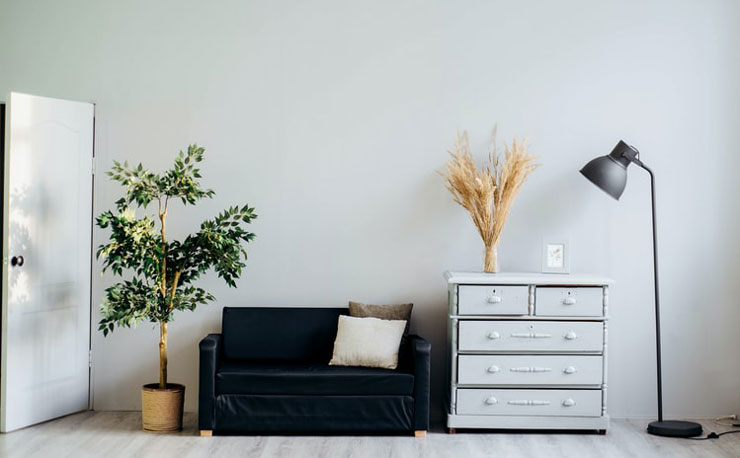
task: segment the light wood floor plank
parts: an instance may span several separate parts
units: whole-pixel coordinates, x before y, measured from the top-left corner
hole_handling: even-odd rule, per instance
[[[656,437],[645,434],[647,419],[613,420],[607,435],[568,433],[500,432],[459,430],[457,435],[449,435],[440,428],[429,432],[426,437],[415,437],[411,434],[394,436],[227,436],[199,437],[196,414],[186,413],[183,432],[171,434],[154,434],[141,431],[140,412],[84,412],[0,436],[0,456],[9,458],[20,457],[155,457],[159,458],[232,457],[241,456],[265,458],[302,457],[348,457],[352,458],[401,457],[533,457],[568,458],[589,457],[611,458],[634,457],[723,457],[740,458],[740,434],[728,435],[715,440],[697,441]],[[706,431],[723,431],[728,429],[708,421],[701,421]]]

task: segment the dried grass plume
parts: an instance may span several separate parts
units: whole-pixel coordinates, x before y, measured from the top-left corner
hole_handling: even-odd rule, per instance
[[[468,133],[464,131],[462,135],[457,134],[454,151],[450,151],[451,158],[446,164],[444,170],[439,172],[446,182],[446,187],[452,195],[454,200],[468,211],[484,243],[486,250],[484,272],[497,272],[496,249],[505,223],[515,199],[525,181],[538,166],[535,157],[529,154],[526,139],[522,140],[513,139],[511,145],[504,144],[503,161],[497,149],[497,129],[493,128],[488,163],[482,168],[477,167],[471,151]]]

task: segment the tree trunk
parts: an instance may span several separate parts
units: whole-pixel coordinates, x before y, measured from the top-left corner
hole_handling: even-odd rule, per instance
[[[485,247],[485,252],[484,271],[488,273],[494,273],[498,272],[497,245],[492,244]]]
[[[159,386],[161,389],[165,389],[167,385],[167,329],[168,323],[164,322],[160,322],[160,340],[159,344],[160,356],[160,377]]]
[[[162,257],[161,266],[161,279],[160,290],[162,297],[162,302],[163,306],[167,303],[166,276],[167,271],[166,267],[167,249],[166,238],[165,234],[166,228],[167,200],[162,211],[160,199],[160,210],[159,215],[161,226]],[[159,386],[161,390],[167,388],[167,322],[160,322],[160,340],[159,344],[160,356],[160,377]],[[173,296],[174,294],[174,284],[173,286]]]

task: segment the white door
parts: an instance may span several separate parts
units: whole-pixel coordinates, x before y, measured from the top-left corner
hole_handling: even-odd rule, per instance
[[[88,408],[89,376],[92,197],[92,180],[94,105],[16,93],[11,93],[6,110],[6,138],[3,198],[2,357],[0,372],[0,430],[6,432]]]

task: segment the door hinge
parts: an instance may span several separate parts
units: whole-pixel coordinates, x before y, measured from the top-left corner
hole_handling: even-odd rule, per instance
[[[92,358],[93,358],[92,354],[92,350],[89,350],[88,366],[91,368],[92,366]]]

